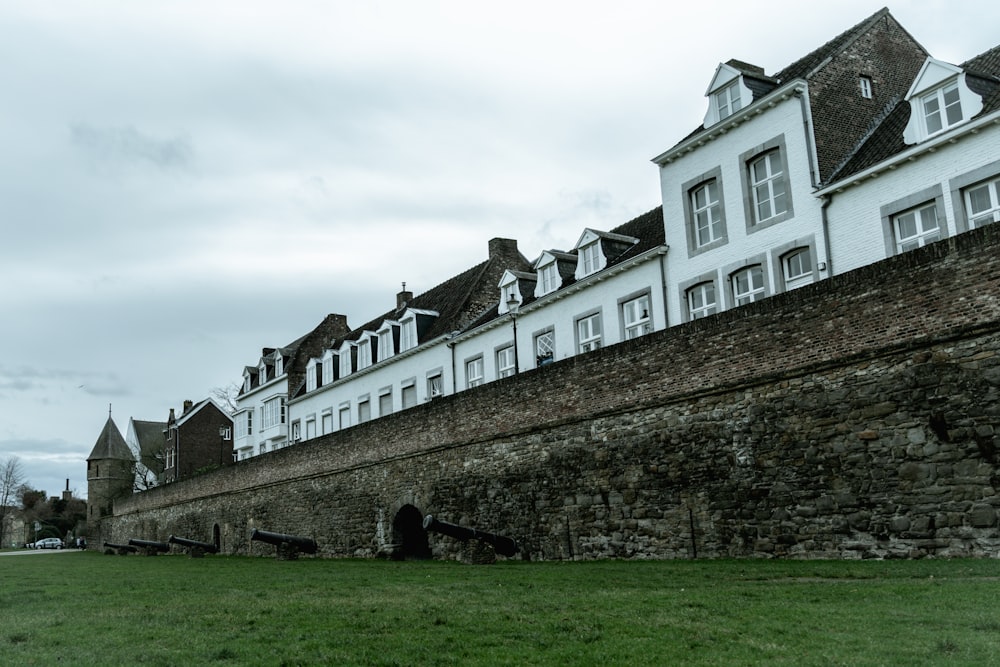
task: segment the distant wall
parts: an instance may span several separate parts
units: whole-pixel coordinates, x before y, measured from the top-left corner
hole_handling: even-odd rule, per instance
[[[1000,422],[1000,225],[994,225],[751,305],[557,363],[210,473],[139,494],[115,505],[115,516],[103,523],[104,540],[163,539],[170,533],[206,540],[218,525],[225,553],[271,553],[271,548],[247,541],[252,527],[314,536],[325,556],[370,556],[414,537],[401,517],[431,513],[444,520],[516,537],[530,559],[756,556],[846,557],[995,556],[1000,542],[996,429]],[[427,542],[437,556],[458,557],[462,544],[432,533]]]

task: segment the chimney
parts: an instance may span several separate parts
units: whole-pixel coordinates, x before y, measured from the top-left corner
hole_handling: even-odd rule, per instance
[[[191,400],[185,400],[183,403],[183,410],[182,415],[187,413],[191,410],[193,403]]]
[[[517,241],[513,239],[498,238],[494,238],[489,241],[488,246],[489,258],[509,259],[519,257]]]
[[[406,290],[406,284],[404,281],[402,284],[402,290],[397,295],[397,301],[396,306],[397,310],[401,310],[405,307],[407,303],[413,299],[413,293]]]
[[[174,408],[170,408],[170,411],[167,424],[171,424],[176,421],[175,412]]]

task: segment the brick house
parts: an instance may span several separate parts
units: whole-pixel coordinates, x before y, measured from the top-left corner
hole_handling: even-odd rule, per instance
[[[184,401],[182,414],[178,417],[172,407],[167,420],[164,447],[165,457],[162,481],[169,482],[189,477],[200,470],[231,464],[233,460],[232,418],[213,400],[209,398],[195,404],[191,401]]]

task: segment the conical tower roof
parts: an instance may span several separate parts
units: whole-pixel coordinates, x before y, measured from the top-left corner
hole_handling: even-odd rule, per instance
[[[110,459],[134,461],[134,457],[110,415],[92,451],[86,461],[105,459]]]

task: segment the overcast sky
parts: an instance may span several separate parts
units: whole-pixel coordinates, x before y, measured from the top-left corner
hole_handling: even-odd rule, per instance
[[[19,456],[30,484],[56,495],[65,485],[86,496],[86,460],[111,410],[124,437],[129,418],[163,421],[169,411],[240,378],[244,366],[257,363],[262,347],[287,345],[335,311],[357,326],[392,307],[401,282],[418,294],[484,259],[492,236],[514,237],[529,260],[546,248],[570,249],[586,226],[608,230],[659,204],[658,172],[650,160],[700,124],[707,104],[703,95],[718,63],[734,57],[776,71],[882,8],[880,2],[801,3],[695,2],[444,2],[424,0],[225,2],[210,0],[155,2],[0,0],[0,318],[0,458]],[[913,1],[890,5],[893,14],[934,56],[958,64],[1000,41],[1000,2]]]

